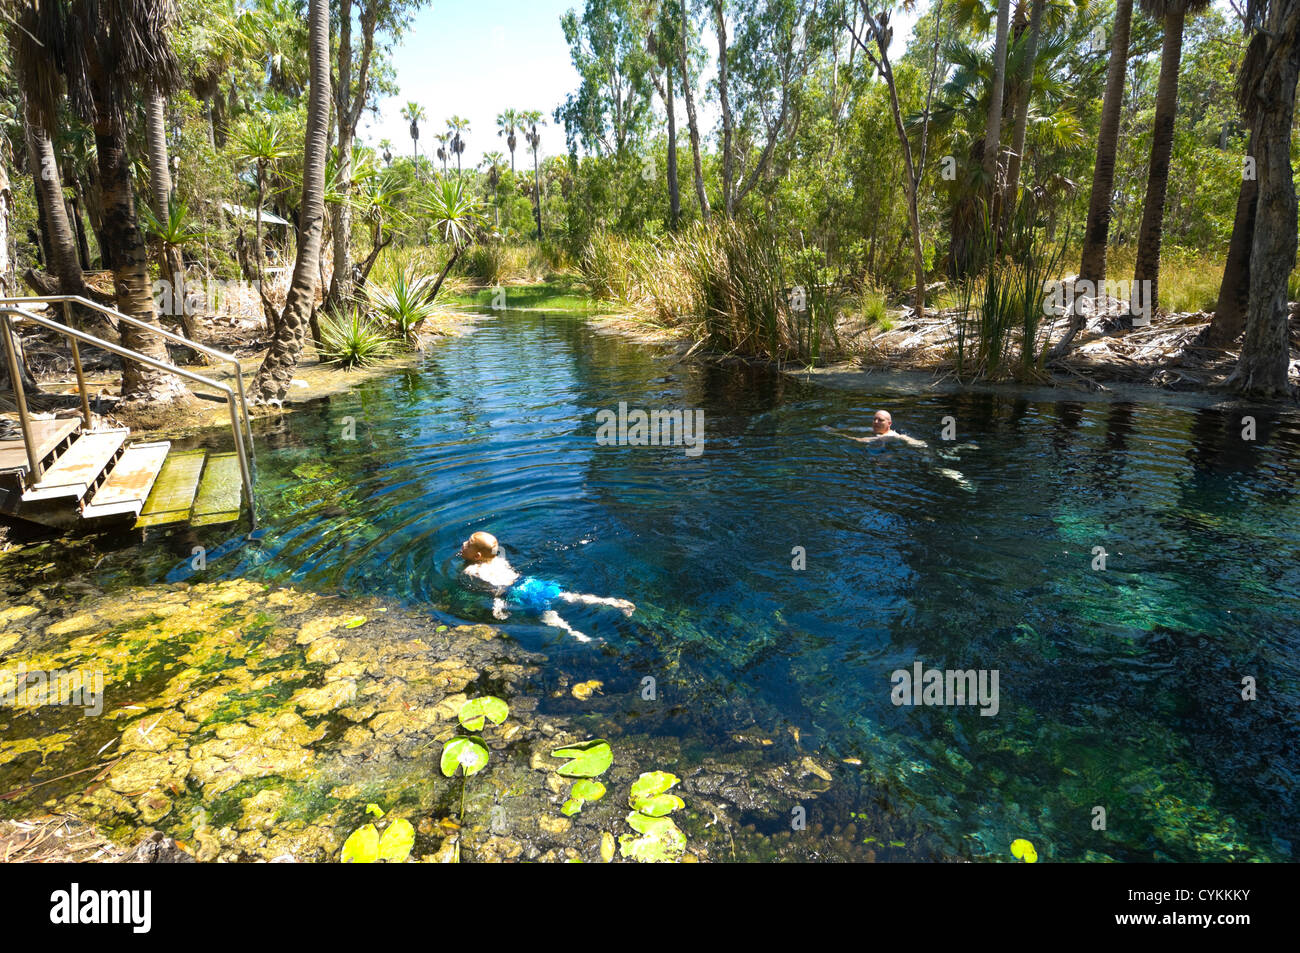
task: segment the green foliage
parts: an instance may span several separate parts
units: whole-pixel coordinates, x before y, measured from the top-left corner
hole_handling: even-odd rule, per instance
[[[445,745],[440,758],[440,769],[444,776],[451,778],[459,768],[465,777],[473,776],[487,766],[490,754],[480,738],[459,736],[452,739]]]
[[[668,814],[685,807],[685,802],[678,796],[666,793],[680,781],[674,774],[661,771],[642,773],[629,792],[629,803],[634,809],[625,819],[639,836],[624,834],[618,839],[624,857],[642,862],[676,862],[685,851],[687,839]]]
[[[344,863],[373,863],[379,861],[400,863],[408,858],[414,844],[415,832],[408,820],[399,818],[386,825],[381,835],[374,823],[367,823],[350,834],[343,846],[340,859]],[[382,819],[385,813],[376,804],[369,804],[366,812]]]
[[[586,742],[557,749],[551,753],[552,757],[571,759],[559,768],[558,773],[564,777],[591,778],[597,777],[611,766],[613,759],[612,749],[604,739],[595,739]]]
[[[367,294],[373,314],[379,323],[398,341],[408,346],[417,343],[420,329],[436,312],[434,279],[429,275],[419,276],[412,270],[402,270],[386,285],[369,288]]]
[[[458,714],[458,719],[463,728],[475,732],[482,730],[486,721],[499,726],[509,715],[509,706],[505,701],[493,695],[468,700],[461,708]]]
[[[355,308],[342,315],[325,315],[320,321],[322,341],[319,350],[322,360],[349,368],[368,366],[392,355],[394,351],[394,343],[384,329],[365,317]]]

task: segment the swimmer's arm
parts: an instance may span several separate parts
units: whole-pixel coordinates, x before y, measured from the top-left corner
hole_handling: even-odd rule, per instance
[[[852,435],[830,428],[826,428],[832,433],[857,442],[866,443],[871,443],[880,439],[878,435],[873,435],[866,437],[861,437]]]

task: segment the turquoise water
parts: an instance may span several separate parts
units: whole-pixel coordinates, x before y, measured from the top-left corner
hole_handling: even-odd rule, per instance
[[[100,580],[187,579],[192,545],[210,548],[208,577],[252,576],[322,590],[381,592],[459,620],[492,621],[487,600],[457,582],[456,546],[472,530],[495,532],[517,570],[578,590],[635,601],[637,613],[565,608],[566,619],[595,640],[584,644],[518,613],[504,625],[515,638],[575,672],[605,681],[601,717],[680,737],[685,757],[706,761],[740,731],[849,761],[836,776],[851,793],[835,823],[868,804],[914,827],[919,837],[892,857],[1003,857],[1012,838],[1028,837],[1047,860],[1293,860],[1300,823],[1296,802],[1300,637],[1300,505],[1296,498],[1300,419],[1273,411],[1183,410],[1132,404],[1033,402],[1008,395],[861,397],[750,368],[677,363],[668,350],[597,333],[576,317],[505,311],[428,353],[420,365],[260,427],[258,469],[260,531],[255,541],[187,530],[154,541],[144,560],[131,548],[105,552]],[[895,706],[891,672],[925,668],[998,670],[998,714],[986,718],[973,706]],[[628,408],[703,410],[705,449],[597,445],[597,414]],[[878,451],[827,432],[828,426],[867,433],[876,405],[889,406],[899,429],[930,442],[930,448]],[[652,719],[640,694],[646,676],[657,680],[660,708]],[[1240,441],[1241,413],[1258,416],[1259,440]],[[1258,699],[1241,699],[1244,676],[1256,679]],[[957,439],[940,440],[944,416],[954,417]],[[1093,569],[1096,546],[1107,551],[1105,571]],[[807,568],[791,568],[802,546]]]

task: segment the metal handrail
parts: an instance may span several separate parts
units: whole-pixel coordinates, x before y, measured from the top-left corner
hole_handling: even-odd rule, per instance
[[[35,303],[63,303],[65,323],[71,325],[71,305],[75,303],[128,323],[135,327],[157,334],[162,337],[231,364],[235,371],[238,395],[248,442],[250,456],[255,460],[255,451],[250,415],[244,389],[242,367],[235,356],[166,330],[80,295],[50,295],[36,296],[0,297],[0,305],[21,305]],[[74,362],[83,399],[83,412],[86,424],[90,426],[90,412],[76,340],[72,342]]]
[[[166,362],[160,361],[41,316],[16,306],[0,303],[0,315],[15,315],[70,338],[74,345],[79,341],[96,346],[122,357],[164,372],[169,372],[224,392],[227,400],[242,480],[249,503],[250,517],[255,528],[256,524],[255,503],[248,452],[245,447],[235,393],[230,387]],[[39,481],[41,470],[30,428],[24,394],[11,338],[8,318],[4,317],[0,322],[0,330],[14,388],[29,462],[33,474]]]

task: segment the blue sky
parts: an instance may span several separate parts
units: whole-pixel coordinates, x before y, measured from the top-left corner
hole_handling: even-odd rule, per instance
[[[563,154],[566,150],[563,129],[556,127],[552,113],[579,84],[560,25],[560,17],[570,8],[582,9],[582,0],[435,0],[416,13],[413,25],[392,55],[400,95],[380,101],[378,118],[367,114],[360,125],[361,139],[374,146],[383,138],[391,139],[397,153],[410,155],[411,147],[407,123],[401,119],[400,109],[410,99],[422,104],[430,119],[421,127],[420,152],[424,156],[437,146],[432,136],[445,130],[445,119],[457,114],[471,121],[462,162],[469,168],[477,164],[485,152],[498,150],[509,157],[504,139],[497,136],[495,118],[506,107],[541,110],[549,121],[542,138],[542,156]],[[897,14],[892,55],[898,56],[916,15]],[[716,105],[699,103],[701,124],[709,131],[719,120]],[[516,164],[527,165],[531,161],[521,137],[516,154]],[[656,112],[663,114],[662,103],[655,97]],[[712,35],[703,38],[711,47]],[[678,110],[684,122],[684,107]]]

